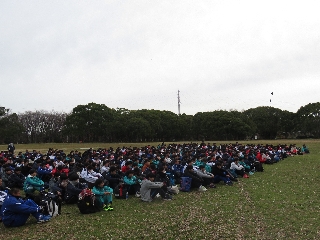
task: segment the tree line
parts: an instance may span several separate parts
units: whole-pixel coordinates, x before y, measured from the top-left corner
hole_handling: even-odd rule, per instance
[[[199,112],[194,115],[176,114],[170,111],[163,111],[151,109],[133,110],[122,108],[112,109],[103,104],[90,103],[76,106],[71,113],[52,111],[28,111],[17,114],[4,107],[0,107],[0,143],[35,143],[58,142],[141,142],[164,141],[241,140],[250,139],[256,136],[262,139],[289,138],[304,138],[309,137],[320,138],[320,102],[304,105],[295,113],[267,106],[253,108],[243,111],[229,110],[219,110],[208,112]]]

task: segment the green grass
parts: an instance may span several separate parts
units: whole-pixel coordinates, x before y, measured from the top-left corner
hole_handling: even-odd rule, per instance
[[[242,179],[231,187],[221,184],[217,184],[217,188],[201,193],[194,191],[187,193],[180,192],[172,201],[167,202],[157,199],[151,203],[143,203],[139,199],[132,197],[127,200],[114,200],[114,212],[100,212],[89,215],[81,215],[76,206],[63,206],[61,215],[44,224],[36,224],[32,216],[24,227],[11,229],[0,226],[0,230],[2,239],[271,239],[320,239],[320,190],[319,175],[320,163],[319,140],[297,141],[286,140],[287,143],[295,143],[300,146],[305,142],[312,153],[308,155],[290,157],[274,165],[264,165],[265,171],[261,173],[256,173],[248,179]],[[44,145],[37,145],[23,146],[21,150],[30,149],[65,148],[66,150],[79,149],[78,145],[63,145],[48,144]],[[88,147],[109,147],[111,144],[87,144]],[[268,141],[268,143],[276,144],[281,141]],[[135,146],[132,144],[121,144],[119,146]],[[146,144],[136,144],[141,146]]]

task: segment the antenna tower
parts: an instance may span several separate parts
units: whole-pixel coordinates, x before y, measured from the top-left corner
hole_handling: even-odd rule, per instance
[[[178,89],[178,115],[180,115],[180,102],[181,104],[180,99],[180,94],[179,96],[180,91]]]

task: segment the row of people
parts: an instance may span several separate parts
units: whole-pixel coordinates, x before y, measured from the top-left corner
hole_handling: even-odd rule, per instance
[[[91,188],[98,198],[102,209],[109,211],[113,210],[112,203],[112,196],[119,196],[120,192],[140,197],[142,201],[152,201],[156,196],[160,196],[167,200],[172,199],[172,194],[169,190],[174,185],[180,183],[183,178],[192,179],[191,186],[199,191],[205,191],[209,188],[215,188],[217,183],[222,182],[231,186],[233,181],[237,181],[237,177],[241,176],[245,178],[254,173],[256,164],[259,160],[259,153],[267,154],[278,161],[290,155],[291,148],[278,146],[274,147],[268,146],[243,146],[239,144],[216,147],[204,144],[188,144],[178,145],[172,144],[167,147],[163,145],[156,147],[133,148],[103,149],[96,151],[91,149],[82,154],[76,151],[64,156],[60,151],[51,151],[42,155],[37,152],[37,159],[31,159],[16,158],[8,160],[1,159],[1,176],[5,185],[14,189],[22,187],[28,197],[32,198],[33,192],[47,190],[55,193],[60,213],[62,203],[76,203],[80,192],[87,187]],[[9,195],[16,194],[15,199],[20,197],[15,193],[10,191]],[[26,169],[30,170],[26,176]]]

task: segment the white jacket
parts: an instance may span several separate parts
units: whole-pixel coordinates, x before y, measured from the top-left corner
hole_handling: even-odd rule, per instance
[[[230,169],[235,170],[242,170],[244,167],[238,163],[237,165],[235,162],[232,162],[230,168]]]
[[[99,178],[103,176],[99,173],[97,173],[93,171],[91,173],[86,170],[88,169],[84,168],[81,173],[81,175],[80,173],[81,178],[85,179],[86,181],[91,183],[95,183],[95,181]]]

